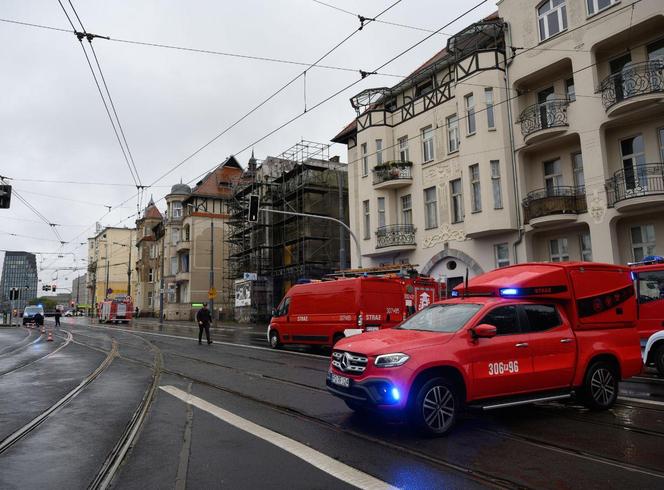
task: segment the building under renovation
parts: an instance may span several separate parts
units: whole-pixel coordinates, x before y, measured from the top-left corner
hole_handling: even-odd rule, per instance
[[[229,204],[230,275],[235,278],[234,304],[236,321],[247,322],[265,320],[289,288],[299,281],[320,278],[334,271],[348,267],[348,232],[337,222],[318,217],[297,216],[289,212],[322,216],[348,223],[348,194],[346,165],[329,156],[329,145],[303,141],[276,157],[268,157],[259,165],[252,155],[248,168],[235,186],[233,199]],[[248,222],[248,201],[251,194],[260,196],[260,210],[257,222]]]

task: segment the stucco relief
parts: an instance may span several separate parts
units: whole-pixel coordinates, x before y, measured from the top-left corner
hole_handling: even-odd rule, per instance
[[[458,161],[454,161],[451,163],[441,163],[427,168],[424,174],[425,179],[429,181],[437,181],[442,180],[444,181],[457,176],[461,173],[460,165]]]
[[[466,241],[466,236],[464,230],[460,229],[455,229],[444,223],[439,229],[438,233],[429,236],[424,239],[423,248],[430,248],[436,245],[451,241]]]
[[[588,201],[588,210],[594,222],[598,224],[602,223],[603,220],[606,213],[606,202],[603,196],[597,188],[593,191],[592,195]]]

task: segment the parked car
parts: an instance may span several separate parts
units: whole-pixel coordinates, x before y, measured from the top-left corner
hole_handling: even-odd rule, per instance
[[[23,313],[23,319],[22,324],[25,325],[29,323],[35,323],[35,315],[38,313],[44,316],[44,308],[40,305],[32,305],[30,306],[26,306]]]

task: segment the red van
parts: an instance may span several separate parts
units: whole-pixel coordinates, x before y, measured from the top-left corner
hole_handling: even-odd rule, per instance
[[[485,410],[535,402],[570,398],[576,394],[591,409],[608,409],[615,403],[618,393],[618,380],[639,374],[642,365],[636,321],[636,302],[629,268],[615,265],[585,262],[523,264],[499,269],[471,279],[467,286],[457,286],[450,299],[436,303],[411,317],[395,328],[368,333],[342,340],[335,345],[327,378],[328,391],[346,401],[351,410],[402,411],[417,428],[433,435],[443,435],[452,427],[461,409],[472,406]]]
[[[664,376],[664,258],[659,256],[651,256],[638,263],[630,264],[637,294],[637,328],[640,332],[643,361],[646,366],[652,366],[656,368],[660,376]]]
[[[277,348],[284,344],[334,345],[341,338],[357,334],[396,326],[411,314],[423,309],[439,299],[439,284],[427,276],[419,276],[414,278],[392,275],[344,278],[295,285],[287,293],[274,312],[267,331],[267,337],[271,347]]]

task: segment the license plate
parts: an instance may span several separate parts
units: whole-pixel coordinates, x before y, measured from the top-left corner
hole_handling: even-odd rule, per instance
[[[333,384],[347,388],[350,386],[350,379],[348,378],[331,373],[330,378],[330,380]]]
[[[379,330],[379,327],[375,326],[369,326],[367,327],[366,328],[366,332],[376,331]]]

